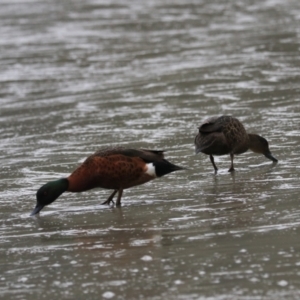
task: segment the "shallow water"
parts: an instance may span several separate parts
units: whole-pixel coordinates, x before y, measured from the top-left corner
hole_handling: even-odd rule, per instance
[[[300,294],[300,263],[299,152],[300,130],[299,79],[300,75],[299,36],[300,2],[296,1],[162,1],[154,0],[146,1],[20,1],[1,1],[0,8],[0,104],[1,210],[0,265],[0,298],[9,299],[181,299],[298,299]],[[35,217],[28,217],[35,204],[35,191],[45,182],[68,175],[84,158],[98,149],[111,145],[167,150],[166,158],[189,169],[125,191],[122,209],[100,206],[110,193],[100,189],[78,194],[65,194]],[[259,133],[268,139],[272,152],[279,161],[276,165],[262,156],[249,152],[235,158],[235,174],[227,173],[231,159],[226,156],[215,159],[220,171],[215,175],[208,156],[194,154],[193,139],[202,120],[210,116],[223,114],[236,115],[249,131]]]

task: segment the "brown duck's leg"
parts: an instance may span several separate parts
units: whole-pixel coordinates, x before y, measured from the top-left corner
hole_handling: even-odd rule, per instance
[[[117,192],[119,190],[114,190],[112,194],[110,195],[106,201],[101,204],[103,205],[108,204],[109,206],[110,202],[113,202],[114,204],[113,198]]]
[[[214,158],[211,154],[210,156],[210,160],[214,168],[214,169],[216,173],[218,169],[216,165],[215,166]]]
[[[234,154],[230,153],[231,163],[230,169],[227,171],[230,172],[234,171],[233,161],[234,157]]]
[[[119,189],[118,193],[118,197],[116,202],[116,206],[121,206],[121,198],[123,193],[123,189]]]

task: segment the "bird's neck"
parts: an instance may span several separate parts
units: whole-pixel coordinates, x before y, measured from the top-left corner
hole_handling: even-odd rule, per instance
[[[250,134],[250,133],[248,134],[249,138],[249,149],[254,152],[257,153],[262,153],[262,149],[261,151],[262,145],[262,140],[261,142],[262,137],[256,134]]]
[[[61,193],[61,194],[66,191],[67,191],[69,184],[69,182],[67,178],[62,178],[60,179],[59,179],[55,181],[53,181],[53,183],[56,187]]]
[[[89,190],[96,187],[95,181],[93,177],[91,179],[89,175],[83,174],[82,174],[79,172],[74,173],[70,175],[67,179],[69,183],[67,191],[72,192],[81,192]],[[86,176],[81,176],[81,175],[85,175]]]

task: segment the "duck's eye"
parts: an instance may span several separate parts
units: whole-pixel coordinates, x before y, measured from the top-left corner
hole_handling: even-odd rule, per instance
[[[48,194],[45,190],[45,192],[43,192],[43,195],[46,196]]]

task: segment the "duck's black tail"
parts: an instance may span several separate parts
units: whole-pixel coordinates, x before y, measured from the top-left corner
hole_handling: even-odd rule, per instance
[[[159,161],[153,163],[153,164],[155,168],[155,172],[157,176],[157,177],[161,177],[172,172],[185,169],[185,168],[175,165],[164,159]]]

